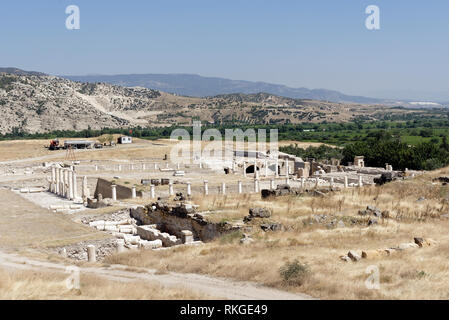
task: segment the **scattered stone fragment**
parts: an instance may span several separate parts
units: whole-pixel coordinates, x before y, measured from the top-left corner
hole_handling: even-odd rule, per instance
[[[377,258],[383,256],[381,255],[386,255],[386,252],[383,250],[365,250],[367,251],[362,251],[362,258],[364,259],[368,259],[368,260]]]
[[[361,256],[356,252],[352,250],[348,252],[347,256],[353,261],[359,261],[361,258]]]
[[[401,243],[398,248],[401,250],[405,250],[413,248],[419,248],[419,245],[413,242],[414,243]]]
[[[240,240],[240,243],[244,245],[248,245],[252,243],[253,241],[254,243],[254,239],[250,238],[247,234],[243,234],[243,236]]]
[[[263,218],[267,218],[271,217],[271,210],[267,208],[250,208],[249,211],[249,215],[252,217]]]

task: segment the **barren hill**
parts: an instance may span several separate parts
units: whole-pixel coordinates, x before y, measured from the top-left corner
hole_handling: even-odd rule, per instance
[[[385,106],[372,106],[287,98],[264,93],[252,94],[231,94],[202,98],[180,96],[155,90],[138,87],[131,88],[102,83],[80,83],[57,77],[38,74],[0,73],[0,109],[3,115],[0,119],[0,133],[10,132],[15,128],[31,133],[58,130],[74,130],[112,128],[134,126],[165,126],[175,124],[190,124],[194,118],[211,123],[221,123],[232,122],[264,124],[314,122],[330,121],[335,122],[352,120],[358,117],[374,119],[386,112],[395,113],[412,112],[407,110],[391,109]]]

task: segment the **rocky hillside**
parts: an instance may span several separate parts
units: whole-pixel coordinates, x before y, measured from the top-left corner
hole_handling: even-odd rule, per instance
[[[387,112],[392,113],[413,112],[405,110],[393,109],[383,106],[371,106],[286,98],[264,93],[252,94],[233,94],[202,98],[180,96],[155,90],[138,87],[131,88],[102,83],[80,83],[57,77],[38,74],[0,73],[0,109],[2,116],[0,120],[0,133],[10,132],[15,128],[31,133],[58,130],[81,130],[89,128],[96,129],[135,126],[165,126],[175,124],[188,124],[197,119],[211,123],[239,122],[244,123],[291,123],[333,121],[349,121],[359,117],[367,119],[377,119]]]

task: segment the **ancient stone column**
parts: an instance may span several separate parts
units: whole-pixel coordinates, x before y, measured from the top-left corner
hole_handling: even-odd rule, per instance
[[[226,186],[225,182],[222,182],[222,185],[221,190],[223,195],[226,195]]]
[[[117,253],[121,253],[125,251],[124,242],[124,240],[122,239],[117,239]]]
[[[289,176],[289,162],[287,159],[285,162],[286,174],[286,176]]]
[[[267,177],[268,175],[268,162],[266,159],[264,163],[265,167],[264,176]]]
[[[156,162],[154,165],[154,169],[157,170],[158,169],[158,165]]]
[[[242,181],[238,181],[238,193],[241,194],[243,193],[243,188]]]
[[[208,195],[208,181],[206,180],[204,180],[204,194],[207,195]]]
[[[303,177],[301,177],[301,188],[304,189],[305,187],[305,178]]]
[[[187,196],[191,196],[191,182],[187,182]]]
[[[200,159],[199,166],[200,170],[201,169],[203,168],[202,159]]]
[[[96,255],[95,246],[93,245],[88,245],[87,248],[88,258],[88,262],[96,262]]]
[[[150,196],[153,200],[155,197],[155,185],[150,185]]]
[[[64,175],[63,170],[61,167],[59,170],[59,196],[61,196],[61,198],[64,194]]]
[[[119,163],[118,167],[118,171],[121,171],[122,169],[121,165]]]
[[[137,197],[136,192],[136,187],[134,184],[132,187],[132,198],[135,199]]]
[[[180,163],[177,163],[177,170],[180,170]]]
[[[289,175],[286,175],[285,182],[288,186],[290,182],[289,178]]]
[[[55,180],[56,178],[55,186],[55,190],[54,192],[59,195],[60,193],[60,168],[55,168],[56,172],[55,171],[56,175]]]
[[[66,171],[62,168],[61,167],[60,174],[60,196],[63,197],[64,197],[65,193],[65,182],[64,178],[65,176],[64,171]]]
[[[73,171],[69,170],[68,171],[68,190],[67,197],[69,200],[73,200],[74,199],[73,194]]]
[[[260,180],[256,179],[254,181],[254,192],[257,193],[259,192],[259,181]]]
[[[361,187],[363,186],[363,180],[362,175],[359,175],[358,179],[359,181],[358,186]]]
[[[246,163],[244,160],[243,165],[243,176],[246,177],[247,176],[246,173]]]
[[[270,181],[270,189],[273,190],[275,189],[275,181],[276,180],[272,179]]]
[[[315,184],[315,188],[318,188],[319,186],[319,179],[320,178],[316,177]]]
[[[50,192],[54,193],[55,191],[56,174],[56,169],[57,168],[53,167],[51,169],[51,177]]]
[[[254,177],[257,179],[259,176],[259,171],[257,169],[257,160],[254,160]]]
[[[95,171],[98,171],[98,165],[95,165]]]
[[[334,184],[334,177],[331,177],[330,180],[330,187],[333,188]]]
[[[173,184],[171,181],[169,184],[169,195],[172,196],[174,195]]]
[[[344,188],[348,188],[348,178],[346,175],[344,178]]]
[[[88,185],[87,176],[85,176],[83,177],[82,188],[82,196],[83,200],[90,196],[88,193]]]
[[[142,171],[145,171],[146,170],[146,166],[144,162],[142,165]]]
[[[112,196],[112,200],[115,201],[117,200],[116,187],[116,185],[111,185]]]
[[[69,177],[68,179],[69,171],[70,170],[64,170],[64,197],[68,199],[69,199],[70,195],[69,197],[69,190],[68,183]]]
[[[278,178],[279,176],[279,169],[278,171],[279,167],[279,161],[280,160],[276,159],[275,166],[276,166],[275,171],[275,177]]]

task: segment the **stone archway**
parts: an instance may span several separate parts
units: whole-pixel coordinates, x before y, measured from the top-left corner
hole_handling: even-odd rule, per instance
[[[255,165],[249,165],[245,170],[245,171],[247,174],[250,173],[255,173],[255,169]],[[260,168],[258,167],[256,167],[256,170],[259,171],[260,171]]]

